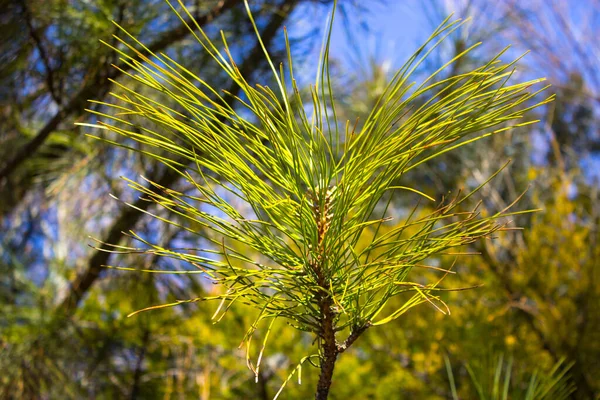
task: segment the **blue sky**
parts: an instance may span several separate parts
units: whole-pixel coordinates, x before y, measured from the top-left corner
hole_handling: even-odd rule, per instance
[[[415,0],[404,1],[394,0],[385,0],[386,4],[378,0],[369,0],[369,12],[362,12],[353,6],[344,7],[345,1],[341,0],[336,15],[331,43],[331,57],[336,60],[341,61],[347,71],[356,71],[355,61],[357,54],[365,61],[370,58],[375,58],[380,64],[387,63],[396,68],[400,67],[424,39],[434,28],[431,23],[427,20],[423,3]],[[293,23],[288,26],[292,35],[308,31],[316,26],[325,27],[328,22],[331,5],[305,7],[297,11],[297,16],[292,18]],[[304,73],[308,74],[312,80],[317,67],[313,61],[317,61],[321,37],[318,44],[314,50],[316,54],[312,55]]]
[[[348,55],[353,53],[360,52],[362,56],[372,56],[382,62],[390,62],[393,67],[400,67],[433,28],[427,20],[423,3],[415,0],[408,1],[388,0],[385,5],[373,0],[369,13],[349,13],[345,15],[338,13],[334,26],[331,50],[333,57],[345,61],[350,61]]]

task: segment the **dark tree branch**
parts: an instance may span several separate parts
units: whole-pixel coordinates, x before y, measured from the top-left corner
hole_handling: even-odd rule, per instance
[[[150,201],[140,198],[133,203],[133,207],[126,207],[115,221],[103,240],[103,244],[98,248],[88,262],[87,267],[83,273],[77,276],[70,286],[70,290],[58,308],[60,314],[59,317],[68,317],[72,315],[78,306],[84,296],[98,278],[103,268],[108,262],[111,253],[107,252],[112,249],[104,243],[111,244],[117,244],[122,240],[126,232],[132,229],[142,217],[144,211],[146,211],[152,203]],[[155,182],[162,186],[169,186],[175,181],[179,174],[171,168],[167,168],[162,175]]]
[[[146,354],[147,348],[150,342],[151,336],[149,328],[146,328],[143,332],[141,345],[140,345],[138,357],[136,361],[134,372],[133,383],[130,395],[130,400],[135,400],[139,397],[140,385],[140,381],[142,376],[143,370],[143,364]]]
[[[341,353],[347,350],[371,325],[370,321],[363,325],[357,328],[353,328],[350,334],[346,340],[342,343],[338,345],[338,352]]]
[[[25,161],[40,148],[47,139],[58,127],[60,123],[70,115],[83,112],[87,105],[87,100],[91,98],[100,98],[107,92],[111,84],[103,75],[100,69],[91,78],[87,80],[87,84],[78,92],[57,112],[48,121],[29,142],[16,151],[13,157],[0,167],[0,189],[8,182],[8,177]],[[174,43],[184,38],[191,33],[183,22],[175,28],[166,32],[147,47],[153,52],[159,52]],[[197,19],[197,23],[201,26],[206,25],[225,12],[241,2],[238,0],[221,0],[210,12]],[[113,69],[109,77],[116,80],[123,73],[117,69]],[[126,65],[120,65],[122,71],[127,71],[131,68]]]
[[[58,94],[55,82],[54,73],[51,63],[45,48],[39,35],[33,24],[33,19],[25,0],[21,0],[21,5],[23,14],[30,36],[33,41],[40,56],[45,72],[45,77],[47,89],[55,103],[60,106],[62,102],[62,100]]]

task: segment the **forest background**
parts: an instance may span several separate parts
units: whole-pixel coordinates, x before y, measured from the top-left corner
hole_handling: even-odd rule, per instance
[[[109,253],[98,248],[104,243],[131,244],[130,230],[167,248],[194,247],[195,236],[159,222],[140,211],[160,212],[128,187],[121,176],[143,183],[141,175],[162,185],[189,191],[174,173],[148,158],[92,140],[76,122],[88,122],[87,108],[103,109],[88,99],[106,99],[116,83],[134,84],[124,73],[110,66],[121,61],[100,39],[115,45],[113,20],[143,40],[152,51],[167,53],[221,88],[230,85],[163,0],[0,0],[0,372],[0,398],[271,399],[310,345],[312,340],[284,324],[276,325],[257,384],[238,345],[253,317],[244,307],[232,307],[229,317],[213,325],[214,304],[191,304],[126,317],[129,313],[154,304],[193,297],[216,290],[196,275],[165,275],[109,270],[105,264],[141,269],[185,267],[172,260]],[[508,160],[512,162],[473,199],[485,214],[503,209],[524,192],[517,208],[541,210],[515,218],[514,225],[523,227],[464,249],[477,255],[460,258],[445,284],[476,289],[444,293],[443,300],[451,307],[449,316],[424,303],[389,325],[367,332],[337,364],[330,398],[391,399],[494,398],[495,387],[509,375],[511,394],[525,389],[533,377],[543,377],[569,367],[562,384],[576,386],[572,399],[600,399],[600,206],[599,199],[600,171],[600,44],[600,3],[593,1],[447,1],[341,0],[332,43],[332,68],[343,121],[364,118],[394,72],[448,14],[473,18],[422,65],[419,74],[429,74],[476,42],[484,43],[437,79],[464,72],[511,43],[510,56],[530,50],[515,74],[522,77],[547,77],[557,100],[530,115],[541,122],[494,136],[429,163],[425,169],[405,175],[403,185],[415,187],[435,198],[477,187]],[[304,87],[312,80],[331,0],[259,0],[250,2],[264,42],[275,59],[285,59],[283,28],[288,27]],[[240,0],[198,1],[184,1],[205,31],[214,38],[224,31],[246,76],[265,84],[266,63]],[[305,367],[301,385],[290,381],[281,398],[311,398],[318,370]],[[411,211],[419,196],[408,194],[393,200],[392,207],[400,218]],[[427,279],[432,270],[413,271],[415,283]]]

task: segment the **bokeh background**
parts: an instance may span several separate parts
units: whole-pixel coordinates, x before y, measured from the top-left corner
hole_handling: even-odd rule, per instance
[[[150,159],[89,138],[90,129],[74,125],[90,120],[85,108],[104,109],[88,99],[106,100],[117,83],[135,84],[110,64],[122,65],[117,55],[100,42],[116,45],[114,20],[154,50],[166,53],[220,88],[230,85],[163,0],[0,0],[0,399],[270,399],[313,343],[310,338],[285,325],[276,326],[257,384],[246,366],[245,353],[237,348],[252,318],[250,310],[235,306],[218,325],[210,321],[216,305],[193,304],[126,317],[130,312],[167,300],[192,298],[214,290],[199,278],[108,270],[104,264],[140,268],[185,268],[172,260],[101,251],[102,243],[131,244],[130,230],[165,247],[194,247],[194,235],[157,222],[139,210],[162,213],[127,187],[121,176],[142,182],[142,176],[181,191],[187,190],[175,175]],[[512,163],[474,199],[484,213],[503,209],[524,193],[515,208],[540,210],[514,218],[514,226],[523,227],[465,249],[478,255],[460,258],[446,284],[452,287],[483,285],[475,289],[444,294],[452,314],[444,315],[431,306],[421,305],[393,323],[366,333],[336,366],[331,399],[497,399],[499,382],[508,382],[509,398],[524,399],[532,380],[556,379],[562,388],[576,387],[570,399],[600,399],[600,118],[600,2],[593,0],[478,0],[460,1],[340,0],[331,47],[335,86],[342,118],[353,121],[368,112],[394,72],[445,17],[472,18],[423,64],[415,77],[428,75],[475,43],[483,44],[446,70],[437,79],[469,70],[511,44],[503,59],[531,52],[517,64],[515,79],[546,77],[557,100],[530,115],[541,122],[499,134],[443,157],[406,176],[403,183],[437,197],[478,186],[510,159]],[[254,0],[250,1],[265,43],[276,60],[284,58],[283,26],[289,30],[301,82],[306,88],[314,77],[323,31],[333,2],[328,0]],[[225,32],[245,73],[258,83],[269,84],[268,72],[241,0],[188,0],[184,2],[211,38]],[[308,399],[314,391],[318,369],[304,366],[300,386],[294,376],[280,398]],[[395,210],[400,216],[415,206],[416,196],[394,199]],[[427,271],[413,271],[414,282],[427,281]]]

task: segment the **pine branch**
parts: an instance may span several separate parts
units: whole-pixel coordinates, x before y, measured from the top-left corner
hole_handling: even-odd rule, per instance
[[[103,244],[98,251],[97,249],[89,260],[86,268],[69,286],[69,291],[57,309],[57,315],[61,318],[69,318],[74,314],[84,295],[88,292],[99,277],[101,272],[108,263],[110,255],[106,250],[111,249]],[[106,244],[116,244],[121,242],[125,236],[125,232],[130,231],[144,215],[144,213],[153,203],[139,198],[132,206],[124,209],[102,241]],[[263,44],[269,48],[286,19],[298,4],[298,0],[286,0],[281,5],[278,12],[272,16],[269,22],[265,27],[263,33]],[[248,76],[260,69],[262,65],[262,50],[259,44],[256,44],[240,67]],[[162,187],[172,187],[181,176],[181,175],[171,168],[166,168],[162,176],[156,178],[155,183]],[[233,84],[228,91],[231,95],[227,100],[231,105],[240,89],[239,85]],[[154,185],[150,185],[147,189],[152,192]]]
[[[134,71],[130,76],[147,88],[161,93],[165,103],[121,84],[113,103],[98,102],[110,110],[106,112],[92,110],[99,122],[87,125],[139,143],[136,147],[104,137],[98,139],[139,152],[183,173],[185,180],[197,190],[197,194],[184,193],[156,182],[148,188],[129,180],[130,185],[165,210],[178,214],[178,218],[160,220],[199,236],[211,245],[206,249],[170,250],[135,235],[153,254],[185,261],[197,268],[193,271],[143,271],[149,273],[200,273],[223,288],[223,293],[150,306],[131,314],[194,302],[221,301],[214,318],[219,321],[235,301],[255,308],[258,315],[241,342],[247,346],[247,363],[258,379],[263,351],[275,320],[281,318],[297,328],[315,335],[318,345],[321,370],[315,397],[320,400],[327,399],[337,358],[370,326],[388,324],[419,304],[428,303],[444,314],[448,307],[436,292],[450,290],[437,287],[449,270],[438,280],[425,285],[408,279],[408,275],[426,259],[448,253],[504,230],[499,218],[522,213],[509,211],[510,206],[491,215],[464,209],[466,201],[499,173],[467,194],[443,200],[432,212],[412,212],[403,224],[384,226],[392,217],[387,211],[393,195],[404,190],[434,201],[419,189],[397,185],[404,174],[443,154],[483,138],[527,123],[517,123],[529,110],[550,101],[530,102],[540,93],[529,89],[543,79],[511,84],[515,62],[500,62],[503,51],[474,70],[438,80],[440,73],[476,47],[466,49],[420,83],[412,82],[413,74],[433,50],[462,25],[447,18],[389,82],[359,132],[348,132],[349,122],[338,121],[329,65],[332,14],[310,100],[307,105],[296,83],[290,46],[286,36],[288,61],[286,67],[273,63],[246,0],[247,11],[271,71],[275,88],[250,84],[235,60],[223,34],[223,49],[218,48],[201,28],[195,38],[240,90],[238,96],[219,89],[166,55],[137,51],[142,44],[126,32],[121,55]],[[262,321],[270,321],[256,367],[250,360],[250,342]],[[388,310],[390,300],[411,291],[396,310]],[[350,336],[340,345],[336,333],[351,328]],[[173,9],[181,20],[191,15],[180,0],[183,12]],[[229,101],[233,97],[245,110],[239,113]],[[137,125],[137,118],[152,122],[150,128]],[[390,198],[382,212],[376,206],[385,198]]]

